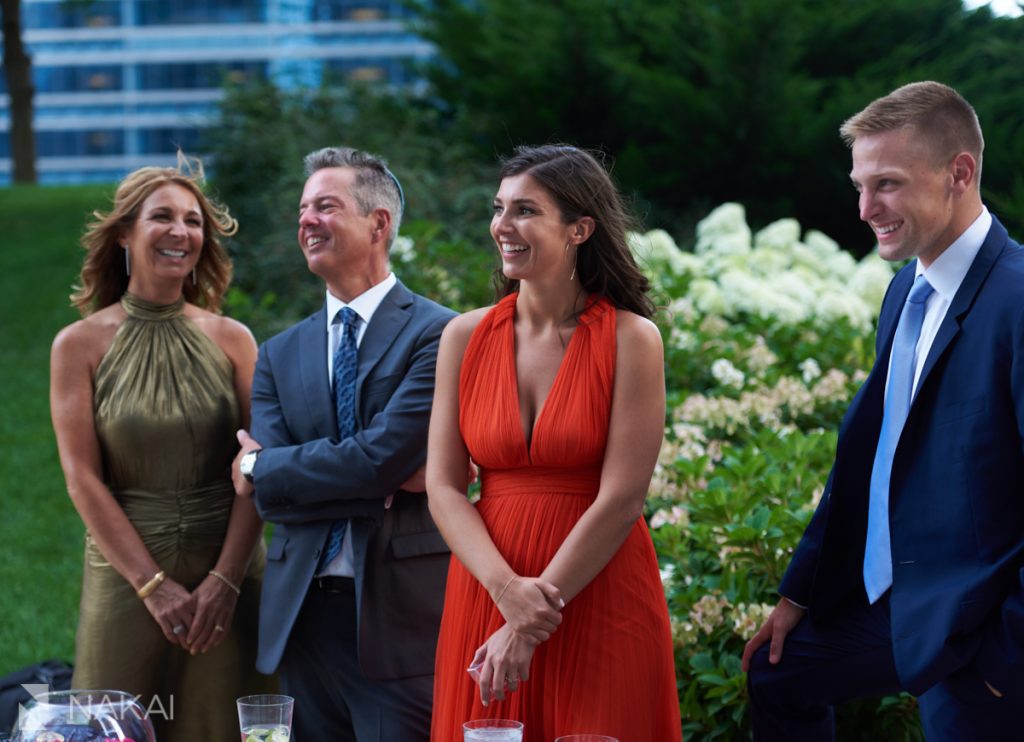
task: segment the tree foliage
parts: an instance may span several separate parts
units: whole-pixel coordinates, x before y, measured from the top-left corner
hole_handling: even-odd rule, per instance
[[[994,18],[988,8],[965,12],[959,0],[678,0],[520,0],[412,0],[419,14],[418,31],[438,46],[439,58],[428,72],[436,93],[474,125],[469,137],[486,153],[507,151],[515,144],[556,140],[605,149],[617,158],[617,178],[649,203],[650,221],[659,226],[688,225],[711,205],[727,200],[744,203],[756,223],[785,212],[864,252],[872,246],[870,235],[858,222],[848,178],[849,154],[837,136],[838,125],[873,99],[910,80],[937,79],[958,88],[977,108],[988,141],[984,184],[986,195],[1013,231],[1024,232],[1024,182],[1016,172],[1024,150],[1024,19]]]

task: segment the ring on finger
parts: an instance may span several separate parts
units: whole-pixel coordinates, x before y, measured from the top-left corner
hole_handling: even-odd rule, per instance
[[[224,627],[219,624],[215,624],[214,629],[214,631],[219,632],[223,632],[225,631]]]
[[[182,624],[177,624],[172,629],[172,633],[175,635],[180,635],[186,632],[186,627]]]

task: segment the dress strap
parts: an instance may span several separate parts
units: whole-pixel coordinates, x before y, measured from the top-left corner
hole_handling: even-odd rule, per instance
[[[161,305],[150,302],[126,292],[122,297],[120,303],[130,317],[143,320],[158,321],[172,319],[183,315],[185,303],[183,295],[174,304]]]

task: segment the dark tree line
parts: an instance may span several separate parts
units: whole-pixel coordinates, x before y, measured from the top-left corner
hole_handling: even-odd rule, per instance
[[[440,57],[428,72],[438,98],[473,122],[473,138],[484,156],[508,151],[513,144],[556,140],[605,149],[617,158],[617,178],[648,203],[652,224],[686,224],[715,204],[729,200],[744,202],[754,223],[789,215],[858,249],[870,249],[870,235],[858,225],[848,178],[849,154],[836,135],[840,123],[872,99],[907,81],[934,78],[958,88],[977,108],[988,142],[983,183],[987,197],[1019,234],[1024,228],[1024,182],[1017,173],[1024,157],[1024,20],[996,17],[986,8],[967,12],[957,0],[613,0],[423,0],[417,3],[419,32],[437,45]]]
[[[207,141],[219,190],[242,224],[236,243],[237,296],[256,314],[264,306],[268,324],[287,322],[319,301],[295,247],[295,209],[301,186],[301,156],[311,148],[344,143],[384,154],[405,185],[409,206],[403,231],[437,243],[489,250],[487,226],[499,159],[517,144],[561,141],[604,150],[614,159],[614,175],[633,197],[648,226],[667,228],[683,246],[692,237],[694,223],[722,201],[742,202],[755,229],[781,217],[796,217],[805,228],[819,228],[858,254],[873,248],[872,236],[857,218],[856,197],[849,181],[850,154],[837,135],[841,123],[871,100],[912,79],[937,79],[957,87],[977,108],[987,140],[982,187],[986,200],[1015,235],[1024,229],[1024,18],[996,18],[986,9],[964,11],[957,0],[503,0],[426,0],[417,3],[416,30],[437,45],[437,56],[423,71],[429,82],[424,90],[400,91],[325,83],[320,89],[284,92],[265,82],[230,90]]]

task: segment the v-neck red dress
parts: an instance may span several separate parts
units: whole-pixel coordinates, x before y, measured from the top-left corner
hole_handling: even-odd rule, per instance
[[[575,733],[609,734],[622,742],[669,742],[682,739],[669,619],[653,546],[643,519],[639,519],[613,559],[563,611],[563,624],[533,655],[529,680],[521,683],[518,691],[483,708],[477,687],[466,671],[475,652],[505,621],[485,590],[455,557],[451,562],[437,654],[431,739],[435,742],[462,742],[462,722],[483,718],[508,718],[525,722],[524,742],[550,742],[560,735]],[[483,495],[476,506],[496,546],[518,575],[539,576],[598,492],[609,421],[615,368],[616,310],[605,298],[591,300],[572,336],[550,392],[536,420],[529,445],[520,418],[514,347],[515,293],[503,299],[480,321],[467,346],[460,374],[460,430],[470,454],[479,467]]]

